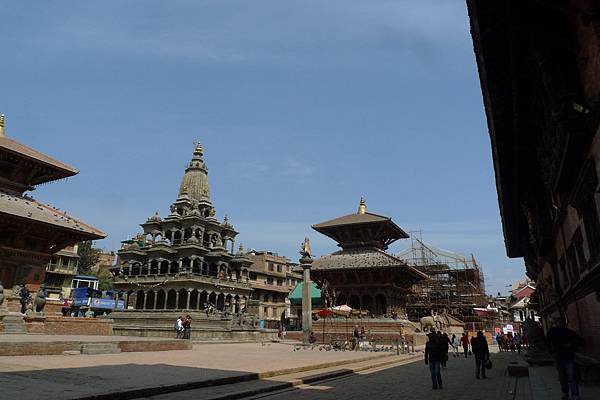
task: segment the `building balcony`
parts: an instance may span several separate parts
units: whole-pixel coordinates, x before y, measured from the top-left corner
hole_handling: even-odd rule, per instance
[[[51,272],[59,274],[68,275],[76,275],[76,267],[67,266],[55,264],[48,264],[46,268],[46,272]]]

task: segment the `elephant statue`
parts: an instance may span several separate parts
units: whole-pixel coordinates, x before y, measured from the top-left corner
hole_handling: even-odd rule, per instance
[[[430,332],[432,329],[435,330],[441,329],[441,322],[438,316],[434,315],[435,316],[429,316],[423,317],[420,319],[421,331],[426,332]]]

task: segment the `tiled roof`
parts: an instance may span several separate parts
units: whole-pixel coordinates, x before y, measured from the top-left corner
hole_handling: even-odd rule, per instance
[[[398,267],[403,268],[422,279],[428,279],[427,275],[404,263],[403,261],[376,248],[367,248],[365,249],[355,249],[343,250],[318,258],[313,262],[311,270],[317,271],[324,270],[349,269],[381,268],[386,267]]]
[[[63,212],[41,203],[29,197],[24,197],[11,194],[0,191],[0,214],[6,214],[35,221],[80,233],[84,239],[100,239],[106,237],[105,233],[70,216]]]
[[[54,170],[61,173],[64,177],[75,175],[80,171],[75,168],[53,158],[7,137],[0,137],[0,149],[11,153],[15,153],[31,160],[44,164]]]
[[[367,212],[363,214],[357,213],[350,214],[320,223],[311,226],[316,229],[321,228],[334,226],[354,224],[363,223],[371,223],[376,222],[391,221],[391,218]]]

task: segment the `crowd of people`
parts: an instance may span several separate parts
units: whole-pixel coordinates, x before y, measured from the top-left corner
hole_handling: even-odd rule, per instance
[[[462,347],[464,358],[474,355],[476,379],[486,379],[486,370],[492,367],[487,339],[482,331],[478,331],[476,335],[470,339],[466,332],[458,339],[454,334],[450,339],[446,333],[431,331],[428,335],[428,341],[425,348],[425,364],[429,366],[433,389],[443,389],[441,370],[447,368],[449,350],[452,349],[454,357],[460,357],[459,347]],[[548,330],[545,339],[545,343],[550,353],[554,356],[562,393],[564,399],[579,400],[579,389],[578,384],[579,374],[576,359],[576,350],[585,344],[584,340],[574,331],[566,327],[565,320],[558,317],[554,322],[554,326]],[[500,332],[495,337],[499,352],[510,352],[520,354],[522,348],[530,345],[526,334],[518,332],[514,333],[509,332],[505,333]]]
[[[505,333],[500,333],[499,331],[495,338],[498,348],[500,352],[518,352],[518,354],[521,354],[521,349],[528,346],[528,340],[526,334],[522,334],[518,332],[514,333],[509,332]]]
[[[187,315],[178,317],[175,324],[176,338],[179,339],[191,339],[191,326],[192,318],[188,313]]]
[[[449,351],[452,347],[454,357],[459,357],[459,346],[462,346],[464,357],[468,357],[471,353],[475,356],[476,374],[476,379],[486,379],[486,369],[491,367],[491,362],[489,358],[489,349],[487,340],[482,331],[477,332],[477,335],[469,340],[467,333],[463,333],[460,339],[453,335],[450,338],[447,333],[443,333],[440,331],[432,331],[428,333],[428,340],[425,347],[425,364],[429,366],[432,383],[432,389],[437,390],[443,388],[441,370],[447,368],[447,364],[449,357]]]

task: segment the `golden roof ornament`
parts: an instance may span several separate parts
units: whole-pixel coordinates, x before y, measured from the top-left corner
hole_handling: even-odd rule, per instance
[[[194,142],[195,147],[194,152],[193,154],[196,155],[202,156],[203,154],[203,148],[200,142],[198,141],[199,142]]]
[[[4,137],[5,135],[4,131],[5,121],[5,116],[4,114],[0,114],[0,137]]]
[[[305,238],[301,246],[300,255],[304,258],[310,258],[312,255],[310,245],[310,241],[308,237],[305,237]]]
[[[363,197],[361,197],[358,209],[358,214],[365,214],[366,212],[366,203]]]
[[[242,243],[240,243],[238,251],[238,255],[239,253],[240,255],[244,254],[244,248]]]

